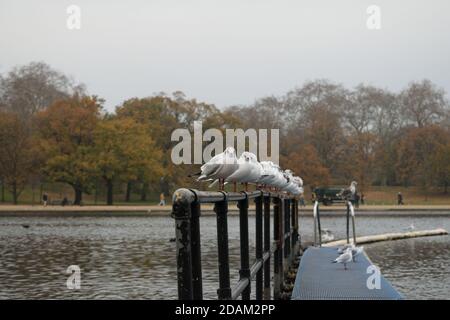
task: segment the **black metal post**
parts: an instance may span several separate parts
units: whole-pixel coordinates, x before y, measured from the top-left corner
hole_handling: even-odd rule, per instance
[[[191,246],[192,254],[191,253],[192,261],[192,270],[193,292],[193,300],[203,300],[202,279],[201,254],[200,226],[200,217],[201,211],[199,202],[195,201],[191,205],[191,234],[192,242]]]
[[[320,213],[320,206],[317,206],[317,217],[318,229],[318,233],[319,245],[321,248],[322,242],[322,234],[321,230]]]
[[[351,242],[349,240],[349,224],[350,208],[348,203],[347,201],[347,205],[346,222],[346,235],[347,243]]]
[[[264,198],[264,253],[270,252],[271,248],[270,238],[270,203],[271,199],[269,195]],[[270,292],[270,277],[271,279],[270,270],[270,257],[265,261],[264,266],[264,300],[270,300],[271,295]]]
[[[228,212],[228,203],[225,199],[224,201],[216,202],[214,208],[217,218],[218,259],[219,265],[219,281],[218,298],[221,300],[227,299],[231,299],[230,275],[229,268],[229,259],[228,236],[227,214]]]
[[[284,243],[284,257],[287,263],[285,264],[285,268],[289,267],[290,260],[291,246],[290,235],[288,238],[288,236],[290,232],[290,204],[291,200],[289,199],[285,199],[284,202],[284,231],[283,235]]]
[[[242,300],[250,300],[251,284],[250,284],[251,280],[249,264],[249,248],[248,225],[248,208],[249,206],[248,199],[247,197],[243,200],[239,200],[238,204],[240,219],[240,249],[241,267],[239,272],[240,274],[240,279],[248,278],[249,283],[242,293]]]
[[[275,300],[280,299],[281,295],[281,291],[283,279],[283,241],[282,236],[283,232],[282,207],[282,200],[277,196],[274,200],[274,239],[276,243],[276,248],[274,254],[274,291],[273,295]]]
[[[296,227],[296,222],[297,218],[296,213],[296,207],[297,201],[298,200],[294,199],[291,202],[291,257],[290,257],[292,262],[293,261],[295,257],[296,253],[296,246],[298,238],[298,233]]]
[[[192,270],[191,241],[191,204],[195,198],[193,193],[187,189],[180,189],[174,194],[173,201],[173,208],[172,214],[175,219],[176,231],[177,268],[178,290],[178,298],[181,300],[193,300],[193,294]]]
[[[263,213],[262,209],[263,197],[262,192],[260,197],[255,198],[255,235],[256,239],[255,244],[256,253],[255,254],[256,260],[262,262],[263,258]],[[262,300],[263,292],[263,267],[260,268],[256,275],[256,300]]]

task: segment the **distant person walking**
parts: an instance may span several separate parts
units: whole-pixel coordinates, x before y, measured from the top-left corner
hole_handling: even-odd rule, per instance
[[[164,193],[161,193],[160,196],[160,200],[159,205],[161,206],[165,206],[166,204],[165,197]]]
[[[402,193],[400,192],[399,191],[397,195],[398,205],[404,205]]]
[[[44,207],[46,207],[48,202],[48,194],[46,193],[44,193],[42,197],[42,199]]]
[[[365,197],[363,193],[361,193],[360,200],[361,205],[364,205],[365,199]]]
[[[299,200],[300,204],[301,207],[305,207],[306,205],[305,204],[305,200],[303,195],[302,195]]]
[[[354,200],[355,208],[359,208],[360,199],[360,195],[357,193],[359,192],[355,192],[354,196]]]

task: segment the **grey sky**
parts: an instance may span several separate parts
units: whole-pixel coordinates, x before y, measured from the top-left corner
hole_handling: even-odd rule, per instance
[[[109,111],[127,98],[148,96],[156,92],[182,90],[189,96],[223,107],[234,104],[248,104],[265,95],[282,94],[309,79],[327,78],[350,87],[362,82],[388,88],[397,91],[413,80],[428,78],[450,93],[450,2],[446,0],[389,0],[302,1],[294,0],[132,0],[125,1],[57,0],[25,1],[21,0],[0,0],[0,72],[4,73],[14,66],[34,61],[42,61],[86,84],[90,93],[105,98]],[[66,9],[71,3],[81,7],[81,30],[68,30],[66,26]],[[367,6],[375,4],[381,7],[381,30],[367,30]]]

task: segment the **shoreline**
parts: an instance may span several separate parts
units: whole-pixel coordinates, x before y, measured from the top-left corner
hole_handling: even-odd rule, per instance
[[[147,206],[126,206],[122,205],[112,206],[101,205],[93,206],[69,206],[63,207],[59,206],[25,205],[0,205],[0,217],[15,216],[115,216],[170,216],[172,209],[170,205],[162,206],[153,205]],[[450,205],[407,205],[403,206],[383,205],[366,205],[356,209],[356,216],[450,216]],[[342,216],[346,214],[346,208],[340,204],[335,206],[320,206],[321,216]],[[299,207],[299,216],[306,217],[312,216],[312,206]],[[202,215],[208,216],[215,215],[212,205],[202,205]],[[235,204],[229,207],[229,215],[238,215],[239,211]],[[249,214],[254,215],[254,206],[249,206]]]

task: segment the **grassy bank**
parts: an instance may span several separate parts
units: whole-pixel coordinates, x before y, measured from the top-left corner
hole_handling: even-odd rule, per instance
[[[370,206],[377,205],[396,205],[398,192],[402,192],[405,205],[450,205],[450,194],[445,194],[441,188],[434,188],[425,193],[420,187],[381,187],[373,186],[362,191],[365,196],[365,204]],[[69,200],[73,200],[73,191],[68,185],[60,183],[48,183],[43,185],[42,189],[38,186],[33,188],[29,186],[23,191],[19,199],[19,204],[28,205],[38,204],[40,202],[41,192],[48,192],[50,199],[62,199],[65,195]],[[159,193],[153,192],[149,192],[147,196],[147,201],[140,201],[141,194],[134,192],[131,193],[129,202],[125,201],[125,187],[117,187],[117,192],[114,197],[114,205],[134,206],[151,205],[156,205],[159,201]],[[104,190],[99,188],[97,195],[93,194],[83,194],[83,203],[86,205],[104,205],[106,202],[106,196]],[[11,194],[5,191],[5,202],[0,202],[0,205],[9,204],[13,203]],[[306,186],[305,195],[306,204],[311,204],[311,191]],[[170,203],[171,197],[166,195],[166,201]]]

